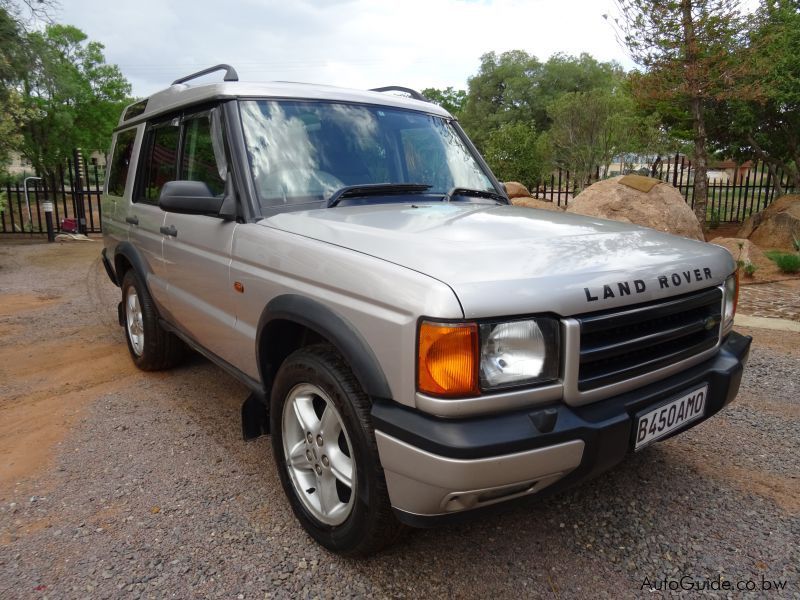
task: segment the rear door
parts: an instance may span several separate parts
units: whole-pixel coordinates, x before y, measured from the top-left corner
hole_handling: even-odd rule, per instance
[[[233,289],[229,276],[232,240],[237,223],[213,216],[166,213],[165,230],[171,232],[164,237],[164,255],[169,283],[169,296],[174,322],[186,333],[202,346],[228,362],[234,362],[236,340],[231,336],[235,323]],[[212,194],[220,196],[224,195],[227,170],[222,139],[220,116],[217,108],[185,115],[182,121],[182,137],[179,170],[176,179],[204,182]]]

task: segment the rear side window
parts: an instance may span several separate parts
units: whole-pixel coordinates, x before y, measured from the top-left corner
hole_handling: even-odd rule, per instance
[[[136,129],[130,129],[117,134],[116,141],[113,152],[109,171],[108,194],[116,196],[123,196],[130,165],[136,133]]]
[[[224,191],[224,182],[221,176],[212,139],[210,115],[207,114],[190,118],[184,121],[184,136],[180,180],[202,181],[206,184],[213,195],[221,195]]]
[[[145,152],[142,153],[144,165],[140,187],[136,200],[153,204],[157,204],[161,189],[165,183],[176,179],[178,150],[180,131],[177,120],[171,122],[154,126],[147,131],[145,141]]]

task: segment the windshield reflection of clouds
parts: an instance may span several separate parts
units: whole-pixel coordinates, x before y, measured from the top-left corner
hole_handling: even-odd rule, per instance
[[[444,119],[430,115],[378,106],[359,106],[326,102],[270,101],[241,101],[242,121],[254,180],[263,206],[307,203],[326,199],[336,190],[344,186],[381,183],[424,183],[432,186],[428,193],[443,194],[453,187],[493,190],[491,183],[451,125]]]

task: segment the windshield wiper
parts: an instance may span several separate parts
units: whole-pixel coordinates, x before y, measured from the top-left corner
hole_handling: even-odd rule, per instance
[[[465,196],[492,199],[507,204],[509,203],[506,197],[499,193],[487,190],[479,190],[460,187],[454,187],[448,192],[443,200],[447,202],[451,201],[454,196]]]
[[[362,184],[342,187],[333,193],[328,200],[326,206],[328,208],[336,206],[341,200],[346,198],[363,197],[383,195],[395,195],[424,192],[433,187],[429,184],[409,183],[382,183],[380,184]]]

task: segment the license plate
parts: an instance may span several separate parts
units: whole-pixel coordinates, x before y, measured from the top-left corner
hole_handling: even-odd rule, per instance
[[[635,432],[634,450],[638,450],[651,443],[666,436],[677,429],[702,417],[705,413],[708,385],[706,384],[639,416],[636,425]]]

